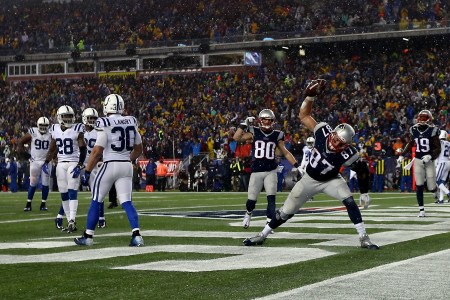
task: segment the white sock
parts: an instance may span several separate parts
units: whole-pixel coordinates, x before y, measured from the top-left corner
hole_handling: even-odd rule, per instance
[[[266,237],[271,233],[273,229],[268,225],[270,224],[266,224],[264,228],[261,233],[262,236]]]
[[[75,221],[76,219],[78,203],[78,200],[69,200],[70,214],[70,220],[71,220]]]
[[[65,200],[67,201],[62,201],[62,204],[64,212],[66,216],[68,222],[70,219],[70,214],[69,201],[71,200]]]
[[[362,237],[366,234],[365,225],[364,227],[364,222],[362,222],[354,225],[360,237]]]

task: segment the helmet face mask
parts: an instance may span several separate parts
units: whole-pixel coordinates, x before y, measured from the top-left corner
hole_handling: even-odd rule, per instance
[[[103,112],[106,117],[109,114],[121,114],[123,113],[124,105],[124,101],[122,97],[120,95],[116,94],[109,94],[105,99],[103,103]]]
[[[417,117],[417,123],[421,125],[431,125],[432,123],[433,118],[431,112],[428,110],[424,110],[420,111]]]
[[[98,117],[98,111],[93,108],[88,108],[84,110],[82,114],[82,123],[88,126],[94,126],[96,121]]]
[[[312,137],[308,137],[306,140],[306,146],[310,149],[312,149],[314,146],[315,139]]]
[[[45,117],[40,117],[37,122],[38,131],[42,134],[44,134],[48,132],[48,129],[50,125],[49,119]]]
[[[274,125],[275,121],[275,115],[272,110],[268,109],[264,109],[259,113],[258,117],[258,121],[260,128],[261,128],[265,131],[272,130],[272,126]]]
[[[339,152],[337,153],[344,151],[352,142],[355,132],[353,128],[348,124],[344,123],[342,123],[337,126],[330,134],[327,139],[327,146],[329,150],[335,152]]]
[[[68,128],[72,127],[75,122],[75,115],[74,111],[70,106],[66,105],[64,105],[59,108],[57,112],[57,117],[58,123],[66,128]]]

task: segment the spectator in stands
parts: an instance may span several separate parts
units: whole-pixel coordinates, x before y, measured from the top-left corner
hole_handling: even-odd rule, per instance
[[[156,172],[157,184],[157,190],[161,192],[165,192],[167,181],[168,168],[164,161],[164,157],[161,157],[157,166]]]
[[[149,158],[148,162],[146,166],[146,186],[153,186],[153,188],[155,188],[156,178],[156,174],[157,166],[153,159],[154,158]]]

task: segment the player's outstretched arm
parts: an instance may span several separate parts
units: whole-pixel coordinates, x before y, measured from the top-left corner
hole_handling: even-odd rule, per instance
[[[312,110],[312,105],[316,97],[321,94],[326,85],[326,81],[322,79],[313,80],[309,83],[304,92],[305,98],[302,103],[299,114],[299,117],[301,121],[309,130],[314,131],[314,129],[317,124],[316,120],[311,116]]]

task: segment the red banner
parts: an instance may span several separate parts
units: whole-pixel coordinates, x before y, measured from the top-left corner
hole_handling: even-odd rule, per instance
[[[173,176],[175,172],[178,172],[180,163],[180,160],[178,159],[164,159],[164,163],[167,165],[168,169],[168,176]],[[142,175],[144,179],[145,177],[145,171],[148,161],[149,160],[138,160],[139,166],[140,166],[142,170]],[[156,162],[157,165],[160,162]]]

